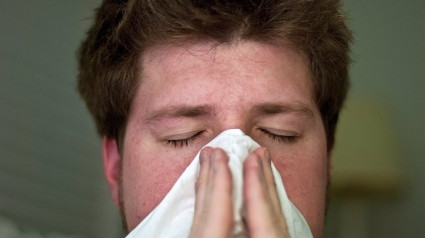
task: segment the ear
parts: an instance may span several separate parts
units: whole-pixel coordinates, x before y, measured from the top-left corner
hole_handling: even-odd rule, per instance
[[[120,170],[120,164],[121,166],[120,159],[121,159],[116,140],[110,138],[104,137],[102,141],[103,163],[104,171],[109,188],[114,202],[117,207],[119,207],[119,202]]]

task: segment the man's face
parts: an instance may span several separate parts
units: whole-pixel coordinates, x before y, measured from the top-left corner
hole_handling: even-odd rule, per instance
[[[142,71],[140,77],[141,82],[134,99],[128,120],[121,155],[122,165],[120,189],[123,207],[128,227],[130,231],[158,205],[200,149],[224,130],[232,128],[239,128],[261,145],[269,150],[274,164],[280,173],[288,195],[307,220],[314,235],[321,234],[324,221],[325,198],[328,173],[328,158],[325,133],[321,117],[313,97],[311,80],[306,59],[296,52],[288,48],[252,42],[241,42],[230,45],[215,46],[209,43],[176,47],[168,46],[153,48],[145,52],[140,63]]]

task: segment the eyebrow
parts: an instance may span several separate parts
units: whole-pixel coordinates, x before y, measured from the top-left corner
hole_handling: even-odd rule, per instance
[[[147,124],[152,123],[164,119],[181,118],[179,117],[189,118],[193,118],[212,115],[215,114],[216,111],[214,107],[207,105],[193,106],[179,105],[173,106],[165,107],[151,113],[144,119]],[[297,103],[286,104],[274,103],[266,103],[255,105],[251,112],[255,115],[270,115],[281,114],[294,113],[300,116],[304,116],[310,118],[314,118],[314,114],[308,105],[301,103],[297,102]]]
[[[169,118],[178,118],[180,117],[193,118],[210,115],[214,113],[214,108],[210,106],[203,105],[199,106],[186,106],[182,105],[184,106],[171,106],[163,108],[160,109],[151,113],[145,119],[146,123],[151,123],[162,119]]]
[[[289,113],[293,113],[297,114],[301,116],[305,116],[310,118],[314,118],[314,114],[311,108],[307,105],[303,103],[297,102],[295,103],[288,104],[268,103],[260,104],[255,106],[253,110],[254,113],[258,115],[272,115],[284,113],[284,114]]]

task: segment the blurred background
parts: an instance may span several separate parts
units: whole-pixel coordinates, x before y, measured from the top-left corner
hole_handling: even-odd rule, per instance
[[[99,4],[100,0],[16,0],[12,1],[0,0],[0,191],[0,238],[23,237],[120,237],[121,231],[120,219],[108,192],[102,171],[100,142],[91,119],[76,91],[77,66],[75,52],[92,20],[94,10]],[[334,165],[331,195],[325,237],[332,238],[341,237],[388,237],[425,237],[425,0],[398,1],[358,0],[344,0],[344,6],[350,18],[349,24],[355,35],[351,75],[352,87],[346,107],[343,111],[336,149],[333,158]]]

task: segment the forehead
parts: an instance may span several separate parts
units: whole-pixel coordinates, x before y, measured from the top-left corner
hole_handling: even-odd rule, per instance
[[[150,106],[157,107],[174,104],[178,102],[185,104],[192,104],[196,102],[200,104],[208,104],[215,100],[220,101],[232,101],[237,108],[248,102],[265,103],[271,103],[266,100],[294,101],[299,103],[315,105],[312,99],[312,86],[307,62],[302,54],[286,46],[277,46],[248,41],[231,44],[198,43],[189,45],[171,46],[156,46],[145,51],[140,63],[142,70],[140,79],[141,83],[135,101],[140,94],[145,98],[138,100],[150,101]]]
[[[302,52],[290,47],[286,45],[275,45],[250,41],[240,41],[229,44],[225,43],[220,44],[213,42],[199,42],[176,45],[159,45],[148,48],[142,55],[140,64],[142,65],[144,74],[148,73],[152,73],[158,69],[166,69],[166,67],[171,66],[170,70],[178,69],[185,66],[188,61],[195,61],[192,63],[203,64],[206,66],[216,66],[225,64],[229,67],[233,67],[242,64],[263,64],[265,70],[278,64],[280,66],[289,66],[290,69],[295,64],[302,66],[305,73],[309,73],[306,58]],[[234,62],[231,64],[228,62]]]

